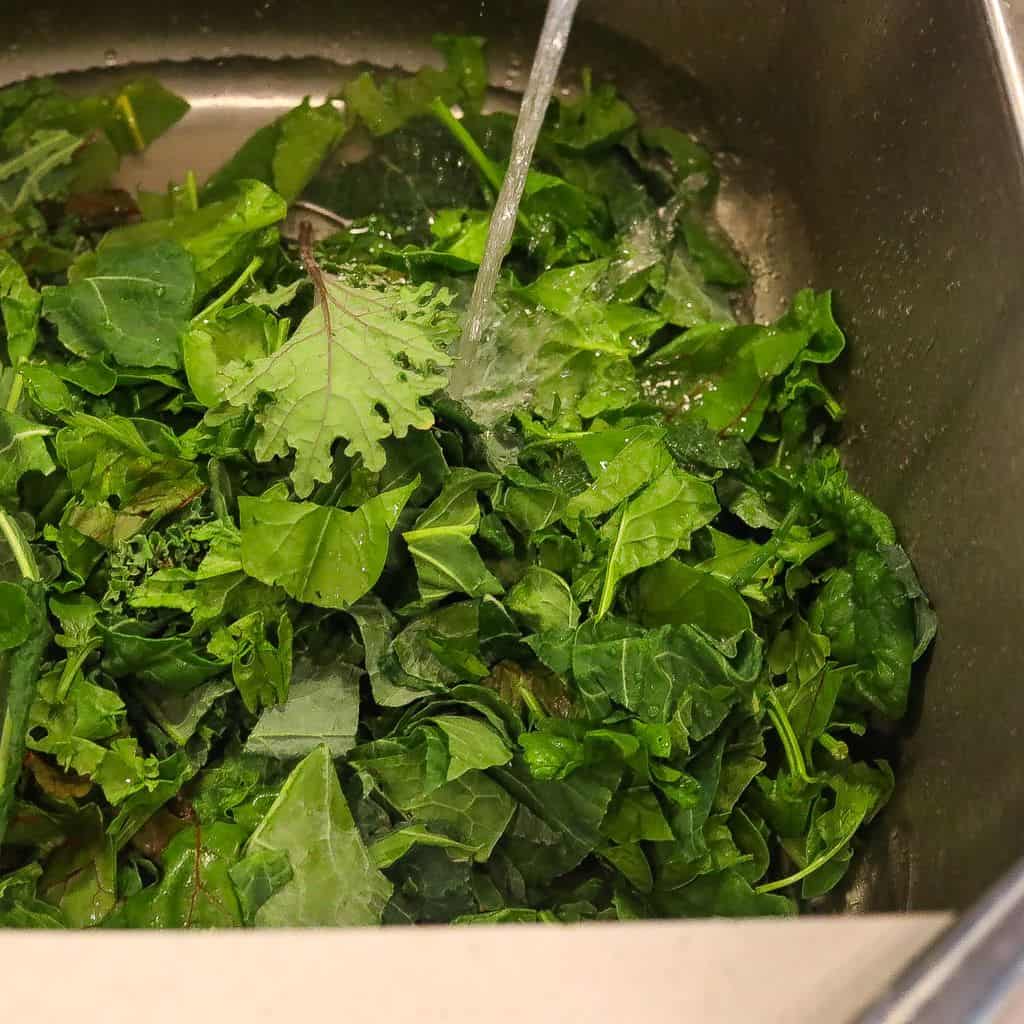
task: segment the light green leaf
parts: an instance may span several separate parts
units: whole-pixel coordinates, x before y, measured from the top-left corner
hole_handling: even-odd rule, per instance
[[[599,619],[611,609],[619,581],[638,569],[663,560],[680,548],[688,548],[691,533],[713,520],[719,509],[714,490],[711,485],[673,466],[667,469],[636,497],[623,506],[602,528],[601,535],[609,544],[608,562],[600,597],[595,612]]]
[[[250,363],[270,354],[277,346],[282,322],[254,305],[240,304],[226,309],[211,317],[197,316],[184,333],[181,340],[184,364],[189,384],[197,399],[204,405],[211,408],[221,402],[221,384],[219,372],[235,360]]]
[[[389,867],[398,861],[415,846],[430,846],[444,848],[453,859],[462,859],[473,854],[473,848],[439,833],[433,832],[421,825],[411,824],[398,829],[374,841],[369,850],[377,867],[381,869]]]
[[[243,858],[230,868],[228,873],[237,894],[244,924],[251,927],[255,922],[256,914],[266,901],[294,878],[287,852],[260,850]]]
[[[10,364],[16,366],[31,355],[36,343],[41,305],[41,296],[30,284],[20,264],[7,252],[0,250],[0,308],[7,337],[7,353]]]
[[[532,632],[539,633],[575,627],[579,623],[580,612],[568,584],[557,574],[539,566],[531,566],[509,593],[505,603],[509,610],[519,617]]]
[[[68,828],[75,840],[60,845],[47,860],[38,888],[40,897],[59,908],[67,924],[73,928],[85,928],[97,925],[113,910],[117,897],[116,870],[116,852],[113,844],[105,833],[101,808],[95,804],[89,804],[75,814]]]
[[[168,240],[179,243],[192,258],[196,276],[196,295],[203,295],[222,282],[238,274],[259,251],[276,242],[277,233],[273,226],[285,217],[288,208],[283,198],[262,182],[255,180],[246,180],[238,183],[231,196],[169,219],[150,221],[116,229],[107,233],[100,245],[99,255],[123,247],[136,248],[144,244]]]
[[[246,845],[247,856],[262,851],[287,854],[293,870],[293,879],[271,896],[256,913],[257,926],[337,926],[379,923],[393,887],[379,872],[365,847],[342,792],[328,746],[322,745],[309,754],[290,774],[280,794]]]
[[[322,607],[344,609],[372,589],[384,567],[391,532],[405,504],[418,485],[418,479],[403,488],[378,495],[353,512],[302,502],[295,502],[269,497],[239,499],[242,534],[242,563],[247,574],[265,583],[280,585],[292,598]]]
[[[358,668],[341,662],[319,665],[306,658],[297,662],[287,702],[263,712],[246,741],[245,752],[283,759],[304,757],[321,744],[326,744],[334,758],[341,756],[354,746],[359,716],[359,681],[362,674]]]
[[[721,640],[753,627],[750,610],[736,589],[707,570],[687,565],[675,559],[670,559],[648,569],[638,576],[632,593],[634,612],[643,625],[651,627],[667,624],[692,624]]]
[[[601,432],[577,444],[596,478],[590,488],[570,500],[564,516],[571,522],[582,515],[594,518],[612,510],[622,501],[670,468],[674,463],[671,455],[662,442],[666,432],[660,428],[645,426],[629,431],[609,431],[610,438],[603,438]],[[601,442],[603,448],[610,439],[618,450],[609,458],[598,458],[590,450],[595,445]]]
[[[16,648],[26,640],[36,625],[36,616],[30,597],[22,586],[9,582],[0,582],[0,652]]]
[[[0,163],[0,208],[12,214],[29,204],[65,192],[70,179],[59,170],[71,160],[84,141],[81,137],[60,129],[44,129],[34,133],[20,153]]]
[[[415,523],[414,529],[402,534],[417,568],[421,598],[427,602],[439,600],[453,593],[463,593],[473,597],[502,593],[503,589],[498,580],[489,572],[471,539],[477,531],[480,522],[479,491],[492,488],[497,482],[497,476],[465,469],[456,469],[450,474],[439,496]]]
[[[463,715],[441,715],[425,719],[442,730],[446,740],[450,759],[447,771],[447,780],[451,781],[472,770],[481,770],[509,763],[513,753],[496,731],[485,722]]]
[[[297,198],[318,168],[327,154],[344,133],[345,125],[341,115],[330,102],[313,107],[307,98],[302,103],[252,135],[226,164],[213,174],[202,190],[203,202],[224,198],[238,182],[244,179],[257,179],[271,183],[277,192],[289,203]]]
[[[390,436],[403,437],[410,428],[427,429],[433,424],[433,414],[421,401],[446,383],[442,369],[452,362],[444,348],[455,332],[456,321],[449,311],[450,293],[427,284],[417,288],[392,285],[382,289],[349,283],[338,276],[317,275],[317,301],[287,343],[275,353],[250,365],[229,367],[225,372],[225,400],[234,407],[258,406],[256,417],[261,430],[255,453],[262,462],[295,451],[294,485],[300,498],[310,494],[316,481],[327,482],[331,476],[331,447],[338,438],[347,439],[346,455],[361,455],[368,470],[382,470],[387,459],[381,441]]]

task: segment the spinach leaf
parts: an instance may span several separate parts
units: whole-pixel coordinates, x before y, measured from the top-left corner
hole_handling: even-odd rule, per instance
[[[299,105],[253,134],[227,163],[212,175],[203,188],[201,195],[204,202],[218,201],[228,197],[235,186],[247,179],[258,179],[271,185],[286,201],[291,202],[299,196],[327,155],[344,134],[345,126],[341,115],[330,102],[313,107],[307,98]]]
[[[509,610],[519,617],[531,631],[538,633],[574,628],[579,623],[580,613],[569,586],[560,576],[540,566],[531,566],[509,594],[506,603]]]
[[[195,278],[189,254],[175,241],[161,241],[145,246],[121,246],[98,253],[91,267],[64,287],[48,286],[42,290],[43,314],[57,325],[60,341],[75,354],[85,358],[107,353],[120,365],[177,368],[182,364],[179,338],[191,315],[195,292]]]
[[[894,576],[881,556],[869,551],[859,551],[854,556],[849,569],[838,569],[826,583],[811,609],[811,625],[830,639],[832,657],[842,665],[853,666],[853,671],[847,676],[841,696],[866,707],[874,708],[890,718],[898,718],[904,713],[910,684],[910,672],[915,646],[914,611],[903,587]]]
[[[706,570],[688,565],[675,559],[669,559],[644,571],[637,579],[631,596],[634,613],[644,626],[677,625],[690,624],[723,641],[753,627],[749,608],[736,590]]]
[[[719,510],[712,486],[675,467],[670,467],[664,471],[637,496],[626,503],[601,529],[601,536],[608,544],[607,566],[595,613],[600,618],[611,609],[618,584],[623,578],[641,568],[661,561],[680,548],[688,548],[692,533],[712,520]]]
[[[406,531],[403,536],[417,569],[421,599],[429,604],[455,593],[462,593],[472,597],[501,593],[503,589],[500,583],[487,569],[471,539],[478,529],[481,516],[477,493],[495,486],[497,476],[457,468],[450,474],[440,494],[416,521],[413,530]]]
[[[354,512],[350,512],[271,496],[238,499],[242,526],[241,558],[244,572],[266,584],[279,585],[295,599],[325,608],[346,608],[372,589],[384,567],[390,535],[404,505],[418,484],[414,483],[371,499]],[[344,566],[344,575],[336,571]]]

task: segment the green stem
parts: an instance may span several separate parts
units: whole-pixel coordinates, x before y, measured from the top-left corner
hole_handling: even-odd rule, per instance
[[[262,265],[263,261],[262,257],[255,256],[228,289],[215,300],[193,318],[193,323],[201,323],[215,316],[242,288]]]
[[[118,96],[115,104],[120,111],[128,128],[137,152],[142,153],[146,147],[146,141],[142,134],[130,98],[123,93]]]
[[[3,794],[7,786],[7,778],[8,766],[12,763],[11,750],[14,742],[15,731],[10,710],[6,708],[0,734],[0,794]],[[7,823],[0,818],[0,840]]]
[[[471,158],[496,194],[500,193],[503,182],[501,173],[465,127],[452,113],[448,106],[438,97],[431,102],[431,110],[449,130]],[[521,210],[517,210],[517,221],[524,230],[531,231],[531,224]]]
[[[73,657],[67,660],[59,682],[56,694],[56,702],[60,703],[66,698],[75,678],[81,670],[88,656],[101,645],[101,639],[94,639],[81,648]]]
[[[197,183],[196,177],[194,171],[189,170],[186,175],[184,189],[193,213],[199,209],[199,203]]]
[[[620,512],[620,517],[616,535],[610,550],[607,567],[598,605],[594,614],[594,620],[601,620],[610,609],[614,600],[616,581],[613,577],[613,567],[618,550],[621,543],[626,518],[624,513]]]
[[[584,432],[569,432],[565,433],[551,434],[544,438],[537,439],[526,444],[523,448],[524,451],[533,448],[571,442],[592,436],[591,432],[582,431]]]
[[[784,888],[801,881],[821,868],[837,855],[852,839],[854,833],[850,832],[838,843],[824,852],[800,870],[784,878],[755,887],[754,891],[758,894],[765,894]]]
[[[770,540],[761,547],[760,551],[732,576],[729,582],[732,587],[738,590],[743,588],[753,580],[764,565],[777,555],[789,531],[796,522],[802,510],[802,504],[798,503],[792,506]]]
[[[816,781],[808,772],[805,759],[798,739],[785,711],[776,693],[771,691],[766,698],[767,713],[782,743],[790,773],[804,784],[811,784]]]
[[[40,577],[32,553],[16,524],[4,511],[0,509],[0,532],[11,549],[17,565],[23,577],[34,582],[40,582]]]
[[[454,116],[448,106],[438,97],[431,102],[431,110],[456,138],[495,191],[500,191],[502,179],[496,167],[462,123]]]
[[[518,688],[522,700],[536,722],[543,721],[547,716],[533,692],[526,686],[521,684]]]
[[[12,414],[16,412],[18,403],[20,400],[24,385],[24,380],[19,370],[15,367],[12,371],[14,375],[11,386],[5,405],[5,411]]]

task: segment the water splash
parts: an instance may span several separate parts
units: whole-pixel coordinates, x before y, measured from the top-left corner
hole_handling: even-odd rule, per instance
[[[478,271],[464,329],[454,354],[455,358],[448,391],[455,397],[461,396],[472,379],[478,345],[489,314],[491,302],[502,263],[509,247],[537,139],[546,114],[558,71],[567,46],[572,22],[579,0],[549,0],[546,16],[516,125],[508,168],[492,215],[485,252]]]

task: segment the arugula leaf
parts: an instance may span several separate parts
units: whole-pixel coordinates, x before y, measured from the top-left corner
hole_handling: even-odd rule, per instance
[[[32,203],[55,197],[66,191],[69,176],[61,171],[73,158],[83,141],[81,137],[60,129],[38,130],[30,136],[21,152],[6,159],[0,159],[0,208],[8,213],[15,213]]]
[[[20,481],[27,473],[37,472],[45,476],[50,474],[55,467],[45,440],[51,431],[40,424],[17,415],[0,412],[0,495],[16,496]]]
[[[280,585],[287,593],[298,600],[326,608],[347,608],[372,588],[384,567],[390,534],[418,481],[376,497],[351,512],[269,496],[240,499],[242,564],[247,574],[269,585]],[[344,575],[337,571],[344,566]]]
[[[263,611],[255,611],[238,619],[215,634],[208,647],[212,655],[222,660],[231,662],[233,679],[247,709],[254,713],[261,707],[272,707],[285,701],[289,692],[292,667],[292,625],[287,613],[281,613],[271,636],[268,632]]]
[[[379,84],[368,71],[347,84],[343,91],[346,103],[374,135],[385,135],[394,132],[412,118],[426,113],[435,97],[449,104],[461,103],[470,109],[479,109],[487,86],[487,71],[483,53],[483,40],[478,37],[436,35],[433,42],[446,58],[446,68],[440,71],[427,66],[411,77],[393,79]]]
[[[584,93],[574,101],[562,101],[558,103],[558,118],[550,136],[557,145],[573,151],[588,152],[609,147],[617,143],[636,123],[636,116],[633,110],[617,96],[615,88],[607,83],[591,89],[588,72],[584,79]]]

